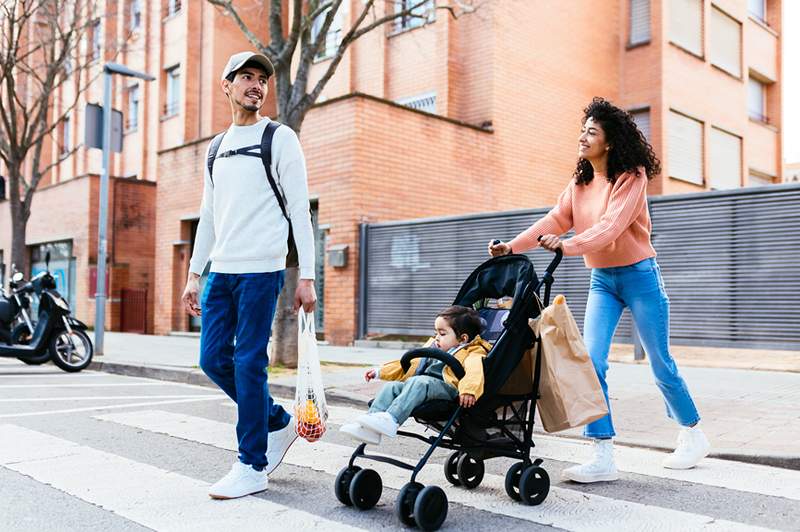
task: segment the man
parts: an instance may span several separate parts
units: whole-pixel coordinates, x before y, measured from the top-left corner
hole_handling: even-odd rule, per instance
[[[258,115],[267,95],[269,77],[275,72],[266,56],[248,51],[232,55],[222,73],[221,87],[230,104],[233,122],[222,138],[212,164],[212,173],[206,167],[201,212],[187,283],[182,299],[188,314],[202,317],[200,367],[238,406],[237,432],[239,456],[229,473],[210,488],[209,495],[216,499],[235,498],[265,490],[268,484],[267,476],[279,465],[296,436],[294,418],[270,397],[267,379],[267,346],[278,297],[284,282],[289,224],[269,180],[258,148],[270,120]],[[296,311],[301,305],[308,313],[315,308],[314,271],[314,242],[310,216],[305,161],[297,136],[288,126],[277,126],[271,142],[271,173],[283,197],[285,209],[290,219],[299,261],[300,278],[294,298]],[[200,276],[210,257],[211,266],[202,301],[198,302]]]

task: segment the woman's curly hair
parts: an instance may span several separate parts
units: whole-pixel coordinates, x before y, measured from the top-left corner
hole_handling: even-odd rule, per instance
[[[583,124],[590,118],[601,125],[605,135],[606,141],[609,145],[607,168],[607,179],[613,184],[621,174],[627,172],[636,172],[638,167],[644,167],[647,178],[651,179],[661,172],[660,162],[644,135],[637,127],[630,114],[600,97],[595,97],[589,106],[584,109]],[[577,184],[585,184],[590,182],[594,176],[593,167],[587,159],[579,158],[574,174]]]

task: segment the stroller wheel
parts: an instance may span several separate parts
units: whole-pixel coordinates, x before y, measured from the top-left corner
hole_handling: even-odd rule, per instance
[[[343,468],[338,474],[335,481],[334,489],[336,497],[341,503],[347,506],[352,506],[352,502],[349,493],[350,484],[354,476],[361,468],[357,466]]]
[[[354,506],[360,510],[367,510],[372,508],[376,505],[380,498],[382,490],[382,481],[379,475],[376,471],[370,469],[366,469],[357,472],[353,477],[349,489],[349,496]]]
[[[448,504],[445,492],[439,486],[427,486],[420,491],[416,499],[414,506],[414,519],[418,527],[423,530],[429,531],[436,530],[441,527],[446,518],[448,510]]]
[[[457,451],[450,454],[447,459],[444,465],[444,471],[445,477],[449,483],[455,486],[459,486],[461,483],[458,477],[457,466],[462,453]]]
[[[458,459],[457,470],[458,479],[463,487],[467,489],[473,489],[480,485],[484,477],[485,469],[483,460],[473,458],[465,453]]]
[[[519,462],[512,465],[508,471],[505,478],[505,488],[506,492],[510,498],[516,501],[521,501],[520,490],[520,482],[522,473],[525,466],[524,462]]]
[[[546,470],[538,466],[530,466],[523,471],[520,479],[519,490],[522,502],[527,505],[538,505],[542,503],[548,495],[550,486],[550,480]]]
[[[417,482],[409,482],[402,487],[395,504],[395,512],[400,521],[405,525],[413,528],[416,524],[414,517],[414,508],[417,497],[420,492],[425,486]]]

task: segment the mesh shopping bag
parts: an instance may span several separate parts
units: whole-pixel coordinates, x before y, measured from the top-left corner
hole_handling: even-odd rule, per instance
[[[314,324],[314,313],[306,313],[301,307],[298,314],[298,357],[297,380],[295,395],[294,411],[298,435],[310,442],[314,442],[320,439],[326,430],[328,411],[325,398]]]

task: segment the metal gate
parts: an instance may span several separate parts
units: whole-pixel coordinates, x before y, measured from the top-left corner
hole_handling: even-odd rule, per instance
[[[678,344],[800,349],[800,186],[791,184],[730,191],[651,197],[650,206],[653,222],[653,241],[671,302],[671,341]],[[363,225],[361,231],[361,263],[359,313],[359,334],[387,334],[430,335],[434,314],[452,301],[465,277],[487,258],[486,245],[491,238],[510,239],[547,212],[548,208],[519,211]],[[567,257],[556,272],[555,293],[565,293],[578,322],[582,325],[590,274],[581,257]],[[631,321],[626,311],[616,333],[616,341],[631,342]],[[540,273],[552,257],[546,251],[537,250],[528,254]]]
[[[121,289],[121,331],[145,334],[147,321],[147,291],[134,289]]]

